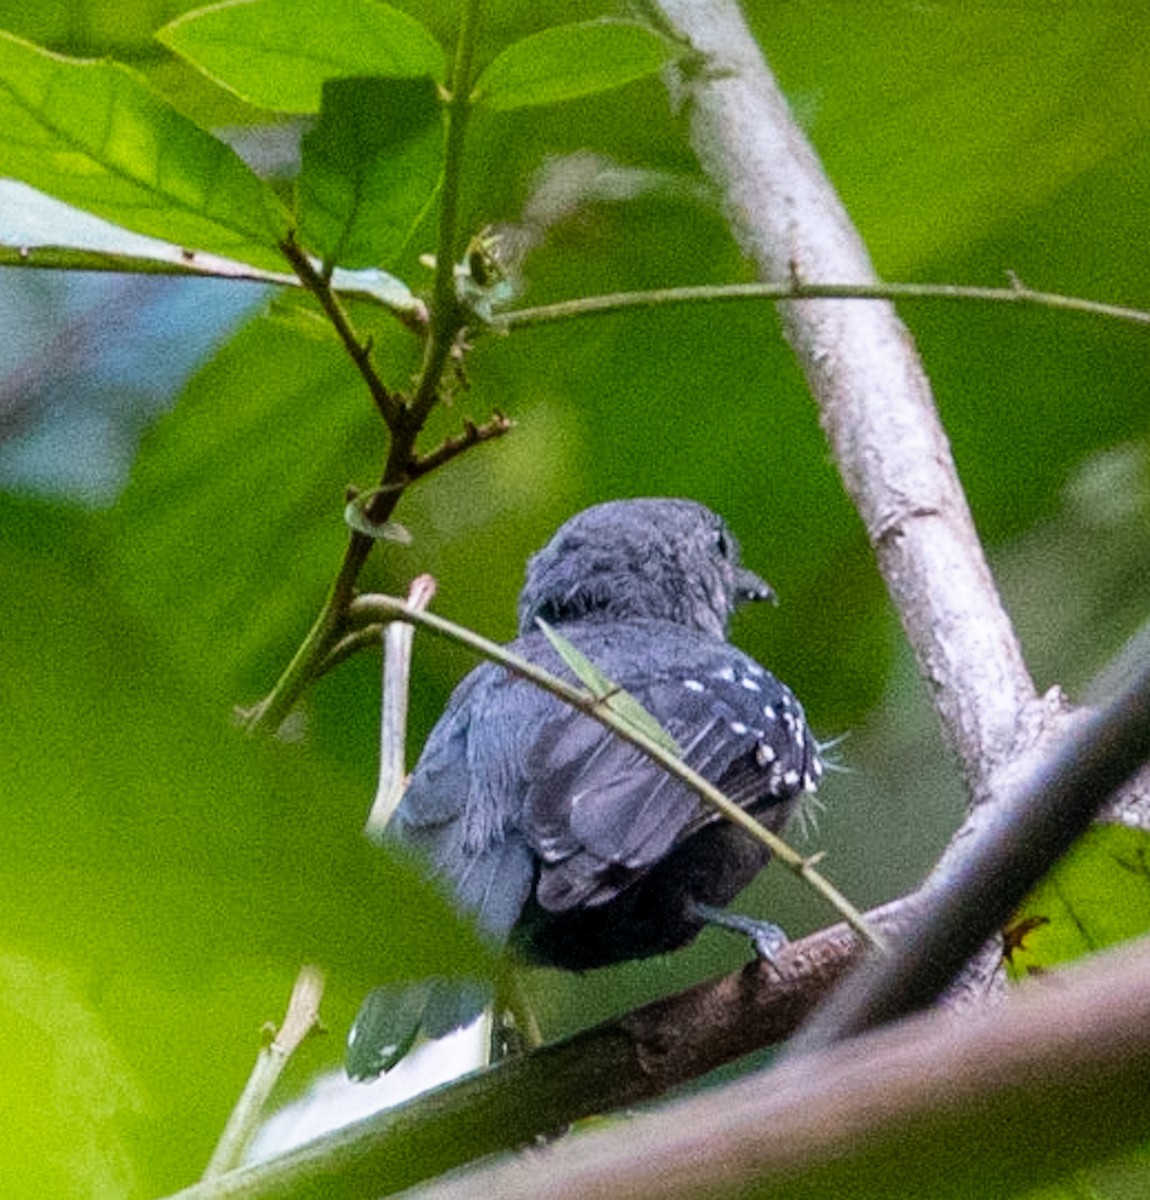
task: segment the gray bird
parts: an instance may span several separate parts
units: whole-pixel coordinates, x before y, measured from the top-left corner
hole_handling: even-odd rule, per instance
[[[416,851],[484,930],[525,962],[579,971],[671,951],[689,943],[711,921],[751,933],[768,952],[772,927],[721,912],[767,863],[769,851],[720,817],[692,791],[605,727],[492,662],[466,676],[429,738],[388,831],[397,842]],[[530,561],[518,606],[519,635],[509,648],[561,676],[574,679],[536,623],[541,617],[635,699],[677,740],[684,761],[775,832],[781,829],[805,792],[814,792],[823,771],[817,746],[796,697],[769,672],[726,640],[729,618],[740,602],[771,598],[769,585],[740,564],[737,544],[720,517],[699,503],[678,499],[637,499],[600,504],[573,516]],[[448,1016],[426,1022],[435,1036],[466,1015],[449,1007]]]

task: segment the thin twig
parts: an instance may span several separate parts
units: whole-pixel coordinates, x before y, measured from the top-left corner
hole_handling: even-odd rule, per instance
[[[281,243],[281,250],[292,266],[304,287],[314,296],[343,343],[347,352],[363,379],[371,396],[388,428],[394,433],[402,413],[403,403],[392,394],[378,373],[372,360],[370,343],[359,338],[328,279],[312,263],[307,255],[291,237]]]
[[[814,868],[814,860],[798,853],[671,752],[631,724],[593,694],[562,679],[500,645],[432,613],[417,610],[394,597],[371,594],[355,598],[349,613],[351,619],[371,622],[408,621],[464,645],[522,677],[610,729],[614,735],[631,744],[697,794],[709,806],[771,850],[778,861],[809,884],[871,945],[881,949],[885,944],[856,907]]]
[[[308,965],[301,968],[293,988],[284,1020],[272,1041],[261,1049],[246,1085],[232,1112],[203,1176],[207,1180],[236,1169],[258,1128],[271,1093],[290,1057],[304,1040],[318,1027],[319,1007],[324,987],[324,974],[317,966]]]
[[[366,837],[375,842],[382,841],[386,828],[406,786],[406,734],[411,660],[414,625],[393,621],[384,625],[383,644],[380,755],[378,787],[365,827]],[[413,611],[425,611],[434,597],[437,582],[427,574],[416,577],[409,589],[407,604]]]
[[[414,456],[408,464],[408,476],[414,480],[436,469],[473,446],[502,436],[514,429],[515,423],[497,409],[488,421],[478,425],[470,420],[465,420],[462,434],[448,437],[438,446],[424,455]]]
[[[1150,311],[1033,289],[1012,277],[1013,282],[1007,287],[920,283],[845,284],[790,282],[688,286],[587,296],[551,304],[502,312],[493,320],[493,327],[511,330],[599,315],[608,315],[636,308],[644,309],[679,305],[767,300],[776,301],[813,299],[904,300],[910,299],[989,302],[1044,307],[1150,326]]]

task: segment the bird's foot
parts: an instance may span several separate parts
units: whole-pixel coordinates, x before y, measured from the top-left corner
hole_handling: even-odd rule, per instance
[[[777,956],[788,941],[786,934],[777,924],[735,913],[700,902],[692,902],[691,910],[696,917],[707,923],[749,938],[758,957],[768,963],[779,973]]]

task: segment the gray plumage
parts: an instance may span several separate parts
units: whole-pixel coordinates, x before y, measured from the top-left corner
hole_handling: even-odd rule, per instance
[[[477,668],[460,685],[430,737],[391,825],[392,837],[419,852],[485,930],[528,961],[579,970],[672,950],[693,940],[705,922],[697,906],[725,907],[768,860],[765,849],[715,815],[695,794],[602,726],[491,662]],[[539,616],[555,627],[609,677],[634,695],[680,744],[686,762],[773,829],[780,829],[804,790],[813,791],[822,773],[817,748],[797,699],[766,670],[725,640],[729,619],[738,603],[772,595],[765,582],[740,565],[737,545],[718,515],[687,500],[650,499],[604,503],[572,517],[528,564],[514,651],[564,677],[572,676],[535,625]]]

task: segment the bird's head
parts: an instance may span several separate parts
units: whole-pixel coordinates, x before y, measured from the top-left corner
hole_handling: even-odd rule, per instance
[[[702,504],[682,499],[655,498],[612,501],[588,508],[566,521],[543,549],[531,557],[518,605],[520,634],[533,631],[537,616],[554,625],[575,621],[668,620],[724,638],[730,616],[740,602],[773,598],[773,592],[762,578],[740,565],[738,544],[720,517]]]

